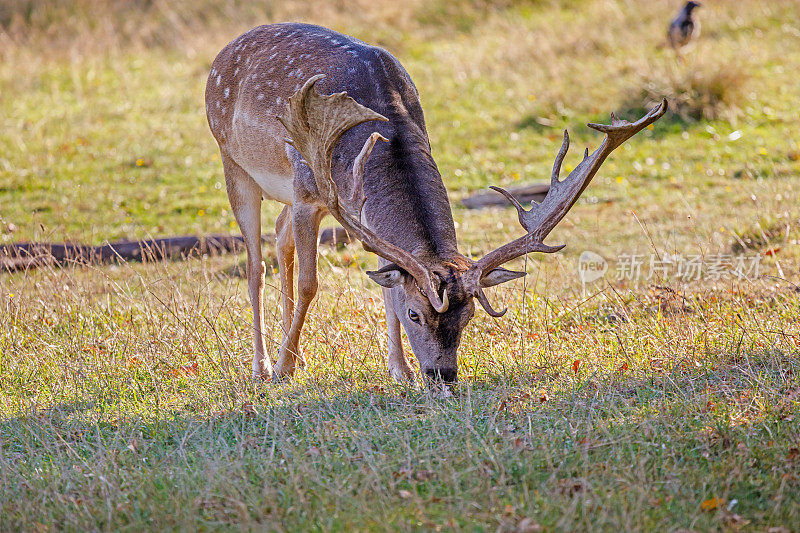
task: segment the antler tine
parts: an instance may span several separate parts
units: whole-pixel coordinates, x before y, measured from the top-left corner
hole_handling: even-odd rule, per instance
[[[363,174],[365,165],[377,141],[389,142],[387,139],[377,132],[373,132],[366,141],[360,152],[354,161],[353,168],[353,187],[349,198],[350,202],[356,206],[356,211],[352,214],[360,219],[362,209],[366,199],[363,190]]]
[[[503,195],[516,209],[518,213],[518,217],[520,224],[524,227],[526,227],[526,222],[525,218],[527,213],[528,213],[520,203],[511,193],[504,189],[500,187],[494,186],[490,186],[490,188]]]
[[[372,120],[389,121],[384,116],[358,103],[343,92],[325,96],[314,89],[317,82],[326,76],[319,74],[309,79],[289,100],[288,110],[279,119],[292,138],[288,141],[300,154],[312,171],[320,197],[331,215],[354,237],[362,241],[365,247],[387,260],[396,264],[412,275],[435,309],[441,313],[448,308],[447,294],[440,298],[433,273],[413,255],[381,238],[360,222],[360,215],[365,199],[363,191],[363,173],[365,164],[377,140],[387,140],[376,132],[369,136],[354,163],[352,188],[349,200],[356,206],[351,210],[340,204],[338,191],[331,174],[331,159],[336,145],[343,134],[359,124]]]
[[[605,160],[612,151],[638,132],[657,120],[667,111],[668,105],[665,98],[660,104],[648,112],[644,117],[633,123],[619,119],[612,113],[610,125],[590,123],[588,127],[607,134],[600,145],[590,156],[587,148],[582,160],[572,172],[563,180],[559,180],[560,170],[569,147],[569,134],[565,130],[563,143],[556,156],[552,172],[550,189],[542,202],[533,206],[530,210],[523,209],[520,203],[508,192],[498,187],[491,187],[505,196],[517,210],[519,220],[527,234],[490,252],[473,265],[473,269],[468,277],[469,288],[490,315],[494,313],[484,304],[485,297],[480,287],[480,278],[495,268],[517,257],[533,252],[552,253],[562,249],[564,245],[551,247],[542,243],[545,238],[567,213],[588,185]]]
[[[559,180],[560,174],[563,161],[568,151],[570,144],[570,140],[568,131],[565,128],[562,145],[555,159],[551,179],[551,187],[560,181]]]
[[[609,147],[609,151],[613,150],[642,129],[659,119],[668,110],[668,103],[665,97],[661,103],[649,111],[644,117],[633,123],[619,119],[612,113],[610,125],[594,123],[586,124],[590,128],[605,133],[606,137],[605,141]]]
[[[475,297],[486,312],[491,316],[495,318],[499,318],[506,314],[507,310],[507,307],[500,311],[496,311],[491,305],[482,288],[479,287],[474,295]]]

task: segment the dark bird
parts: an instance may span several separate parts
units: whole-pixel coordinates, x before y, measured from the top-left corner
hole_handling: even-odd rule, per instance
[[[669,27],[667,38],[669,45],[678,52],[696,39],[700,33],[700,23],[692,18],[692,14],[695,8],[702,6],[699,2],[689,1],[672,21]]]

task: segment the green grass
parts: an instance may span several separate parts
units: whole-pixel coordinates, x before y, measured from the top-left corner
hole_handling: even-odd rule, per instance
[[[209,257],[176,262],[0,273],[0,530],[182,529],[535,531],[624,530],[795,530],[800,520],[800,381],[796,185],[800,170],[796,102],[800,100],[797,10],[795,2],[721,2],[703,7],[703,39],[682,65],[658,46],[673,3],[581,2],[564,8],[553,2],[411,2],[404,12],[389,2],[375,2],[350,12],[290,2],[263,7],[143,2],[133,12],[87,0],[75,0],[57,9],[34,1],[16,2],[16,18],[1,9],[0,116],[0,243],[31,239],[99,242],[119,238],[236,231],[225,194],[219,158],[203,115],[202,92],[207,70],[216,52],[242,29],[270,20],[301,19],[321,23],[386,46],[402,60],[420,89],[436,158],[453,200],[462,251],[476,256],[520,233],[512,210],[470,212],[457,206],[461,196],[487,186],[546,179],[565,127],[574,143],[564,166],[576,164],[584,146],[601,141],[584,123],[605,120],[611,109],[631,119],[659,92],[685,106],[636,137],[611,158],[549,242],[567,242],[564,253],[529,258],[527,279],[489,295],[510,313],[497,321],[479,312],[467,330],[459,354],[460,384],[448,399],[389,381],[385,367],[385,323],[379,291],[362,272],[376,261],[357,247],[320,251],[320,291],[301,340],[309,366],[288,384],[250,382],[250,313],[244,280],[229,274],[241,257]],[[616,279],[619,255],[630,254],[760,255],[762,276],[756,280]],[[610,259],[609,274],[582,290],[576,260],[585,249]],[[269,277],[266,298],[268,347],[274,355],[280,342],[278,279]],[[265,203],[266,233],[280,206]]]

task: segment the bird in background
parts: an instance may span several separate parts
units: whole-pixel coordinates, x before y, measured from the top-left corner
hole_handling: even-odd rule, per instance
[[[694,10],[702,5],[698,2],[692,1],[688,1],[679,13],[672,21],[669,27],[667,38],[668,44],[678,53],[696,40],[700,33],[700,22],[692,17]]]

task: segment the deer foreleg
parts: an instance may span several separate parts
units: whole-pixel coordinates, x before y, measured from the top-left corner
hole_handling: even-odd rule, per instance
[[[301,367],[305,364],[299,349],[299,339],[307,311],[317,291],[317,237],[319,225],[325,213],[324,209],[314,205],[295,202],[292,208],[292,226],[295,244],[297,252],[298,272],[297,297],[295,303],[294,312],[288,333],[285,337],[281,347],[278,360],[274,368],[275,377],[292,376],[299,361]]]
[[[386,314],[388,333],[388,357],[387,364],[390,375],[396,380],[402,382],[413,381],[415,373],[405,357],[402,344],[400,322],[392,306],[390,289],[384,288],[382,290]]]

